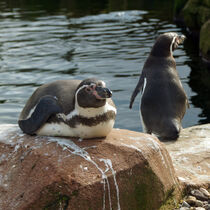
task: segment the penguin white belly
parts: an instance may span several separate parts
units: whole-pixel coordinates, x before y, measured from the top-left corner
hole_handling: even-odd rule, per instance
[[[67,136],[71,137],[88,138],[102,137],[107,136],[108,133],[110,132],[114,125],[115,120],[108,120],[110,121],[100,123],[95,126],[87,126],[80,124],[78,125],[74,128],[69,127],[68,125],[62,122],[60,123],[47,123],[40,128],[37,132],[36,134],[38,135],[47,136]]]
[[[142,126],[143,132],[146,133],[147,131],[145,124],[143,120],[142,114],[140,109],[139,111],[140,117],[140,118]]]
[[[143,132],[146,133],[147,131],[147,129],[144,122],[141,111],[140,107],[139,108],[140,119],[141,121]],[[147,80],[145,76],[144,80],[142,92],[142,98],[147,84]]]

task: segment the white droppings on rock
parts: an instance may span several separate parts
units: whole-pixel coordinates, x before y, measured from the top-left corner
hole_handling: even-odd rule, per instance
[[[116,189],[117,196],[118,206],[118,210],[120,210],[121,209],[119,199],[119,189],[116,178],[116,173],[112,166],[112,163],[110,159],[100,159],[100,161],[103,161],[105,163],[106,167],[109,171],[110,168],[113,176],[113,177]]]
[[[162,161],[167,168],[167,165],[164,158],[162,153],[160,147],[159,143],[156,141],[151,137],[147,136],[147,138],[140,136],[138,137],[128,137],[132,140],[134,140],[138,142],[139,146],[141,146],[138,141],[146,140],[148,143],[146,144],[154,150],[154,151],[158,152],[162,160]]]
[[[136,150],[142,154],[143,156],[143,151],[141,150],[137,147],[133,145],[130,145],[122,143],[122,145]]]
[[[4,188],[7,188],[8,186],[9,180],[8,179],[8,175],[4,175],[0,174],[0,186]]]
[[[49,137],[47,138],[49,142],[53,142],[58,143],[56,144],[62,147],[62,148],[65,147],[67,151],[68,151],[72,154],[77,155],[83,158],[87,161],[91,163],[100,171],[104,187],[103,204],[103,205],[102,209],[105,210],[106,208],[106,184],[107,184],[109,200],[110,209],[112,209],[111,199],[110,186],[107,176],[103,170],[104,169],[100,168],[98,164],[94,161],[93,160],[90,156],[88,152],[82,148],[81,148],[72,141],[69,139],[59,138],[53,137]],[[117,192],[117,189],[116,190]]]
[[[17,144],[14,149],[14,152],[17,152],[20,147],[20,146],[21,145]]]
[[[130,135],[129,139],[137,141],[141,140],[145,140],[145,138],[143,137],[131,137]]]
[[[97,148],[97,146],[93,145],[94,146],[84,147],[81,149],[87,150],[85,149]],[[93,158],[94,158],[94,157],[93,156]]]
[[[148,146],[151,148],[160,155],[162,162],[167,169],[168,167],[169,161],[163,154],[161,150],[161,146],[157,141],[156,142],[154,138],[148,136],[147,138],[143,137],[142,137],[138,136],[140,137],[129,137],[130,139],[135,140],[135,142],[140,146],[138,147],[142,147],[142,145],[140,141],[144,140],[145,141],[146,139],[147,143],[147,147]],[[130,148],[132,148],[140,152],[144,157],[145,159],[149,158],[147,156],[144,152],[144,151],[137,147],[133,145],[128,145],[123,143],[121,144]],[[171,168],[169,166],[169,171],[172,177],[173,177],[173,176],[173,172]],[[176,185],[176,180],[173,178],[173,181]]]
[[[4,155],[3,153],[0,157],[0,162],[4,161],[6,157],[5,153]]]
[[[23,133],[18,133],[18,136],[21,137],[25,136],[25,134]]]

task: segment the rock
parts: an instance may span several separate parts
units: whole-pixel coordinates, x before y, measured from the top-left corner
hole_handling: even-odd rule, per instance
[[[206,210],[202,207],[196,207],[195,210]]]
[[[200,191],[196,189],[194,190],[193,191],[192,189],[191,194],[197,198],[198,199],[203,201],[207,201],[208,199],[208,197],[206,196]]]
[[[171,159],[164,145],[158,141],[155,137],[145,134],[125,130],[115,129],[104,139],[97,139],[78,141],[78,139],[30,136],[21,133],[19,129],[16,125],[0,125],[0,209],[9,210],[31,210],[52,209],[83,210],[90,209],[94,210],[103,209],[145,209],[149,210],[158,209],[170,197],[174,195],[173,200],[179,196],[179,189]],[[170,207],[166,209],[174,209]]]
[[[202,1],[198,0],[188,0],[188,1],[185,5],[182,11],[181,12],[184,19],[185,24],[190,28],[193,29],[200,29],[203,24],[210,18],[210,7]]]
[[[210,62],[210,18],[209,20],[205,22],[201,28],[200,32],[200,36],[199,47],[202,55],[204,59]]]
[[[206,210],[210,210],[210,204],[204,204],[203,208]]]
[[[199,200],[196,200],[195,205],[197,207],[203,207],[203,202]]]
[[[182,10],[185,5],[187,1],[188,0],[174,0],[174,5],[173,9],[175,14],[178,15],[179,15],[180,11]]]
[[[175,0],[174,4],[176,19],[178,24],[185,28],[188,28],[190,32],[189,35],[195,39],[196,41],[199,40],[199,47],[203,60],[209,67],[210,63],[210,28],[209,24],[210,18],[210,1],[208,0],[188,0],[187,2],[184,0]]]
[[[186,207],[182,207],[178,210],[190,210],[190,208]]]
[[[210,194],[206,189],[202,188],[199,189],[200,191],[201,192],[207,197],[210,199]]]
[[[186,201],[190,206],[194,206],[196,202],[196,197],[192,196],[188,196],[186,200]]]
[[[201,125],[188,128],[182,130],[180,136],[178,140],[174,142],[167,142],[165,143],[168,150],[172,159],[175,169],[179,179],[184,185],[185,187],[196,186],[203,186],[208,189],[210,186],[210,167],[209,169],[210,163],[210,124],[204,124],[206,125]]]
[[[184,200],[181,207],[185,207],[190,208],[190,205],[185,201]]]

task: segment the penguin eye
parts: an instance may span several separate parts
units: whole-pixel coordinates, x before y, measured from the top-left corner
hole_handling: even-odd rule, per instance
[[[86,92],[91,92],[91,90],[88,86],[86,89],[85,87]]]
[[[95,90],[96,86],[96,84],[92,84],[88,87],[92,90]]]

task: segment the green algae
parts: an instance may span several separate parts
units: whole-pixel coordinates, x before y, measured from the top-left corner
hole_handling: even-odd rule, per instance
[[[200,39],[199,46],[202,54],[205,58],[210,60],[210,20],[206,22],[202,27],[200,33]]]
[[[51,202],[44,207],[43,210],[65,210],[67,209],[70,198],[69,196],[61,194],[62,193],[58,192],[56,194],[55,192],[55,197],[54,201]]]
[[[205,4],[203,1],[199,0],[188,0],[188,1],[182,10],[181,13],[184,19],[185,24],[190,28],[195,29],[200,29],[203,24],[210,18],[210,6],[208,6],[208,2],[207,0]]]
[[[171,192],[175,192],[173,186],[168,192],[164,192],[164,186],[154,172],[148,167],[135,171],[135,174],[140,176],[131,177],[133,178],[129,180],[127,180],[127,186],[129,186],[129,189],[124,189],[124,190],[120,195],[121,199],[121,203],[125,209],[132,210],[156,210],[160,208],[163,203],[164,203],[166,199],[167,201],[170,193],[171,196]],[[125,201],[127,202],[122,202]]]

